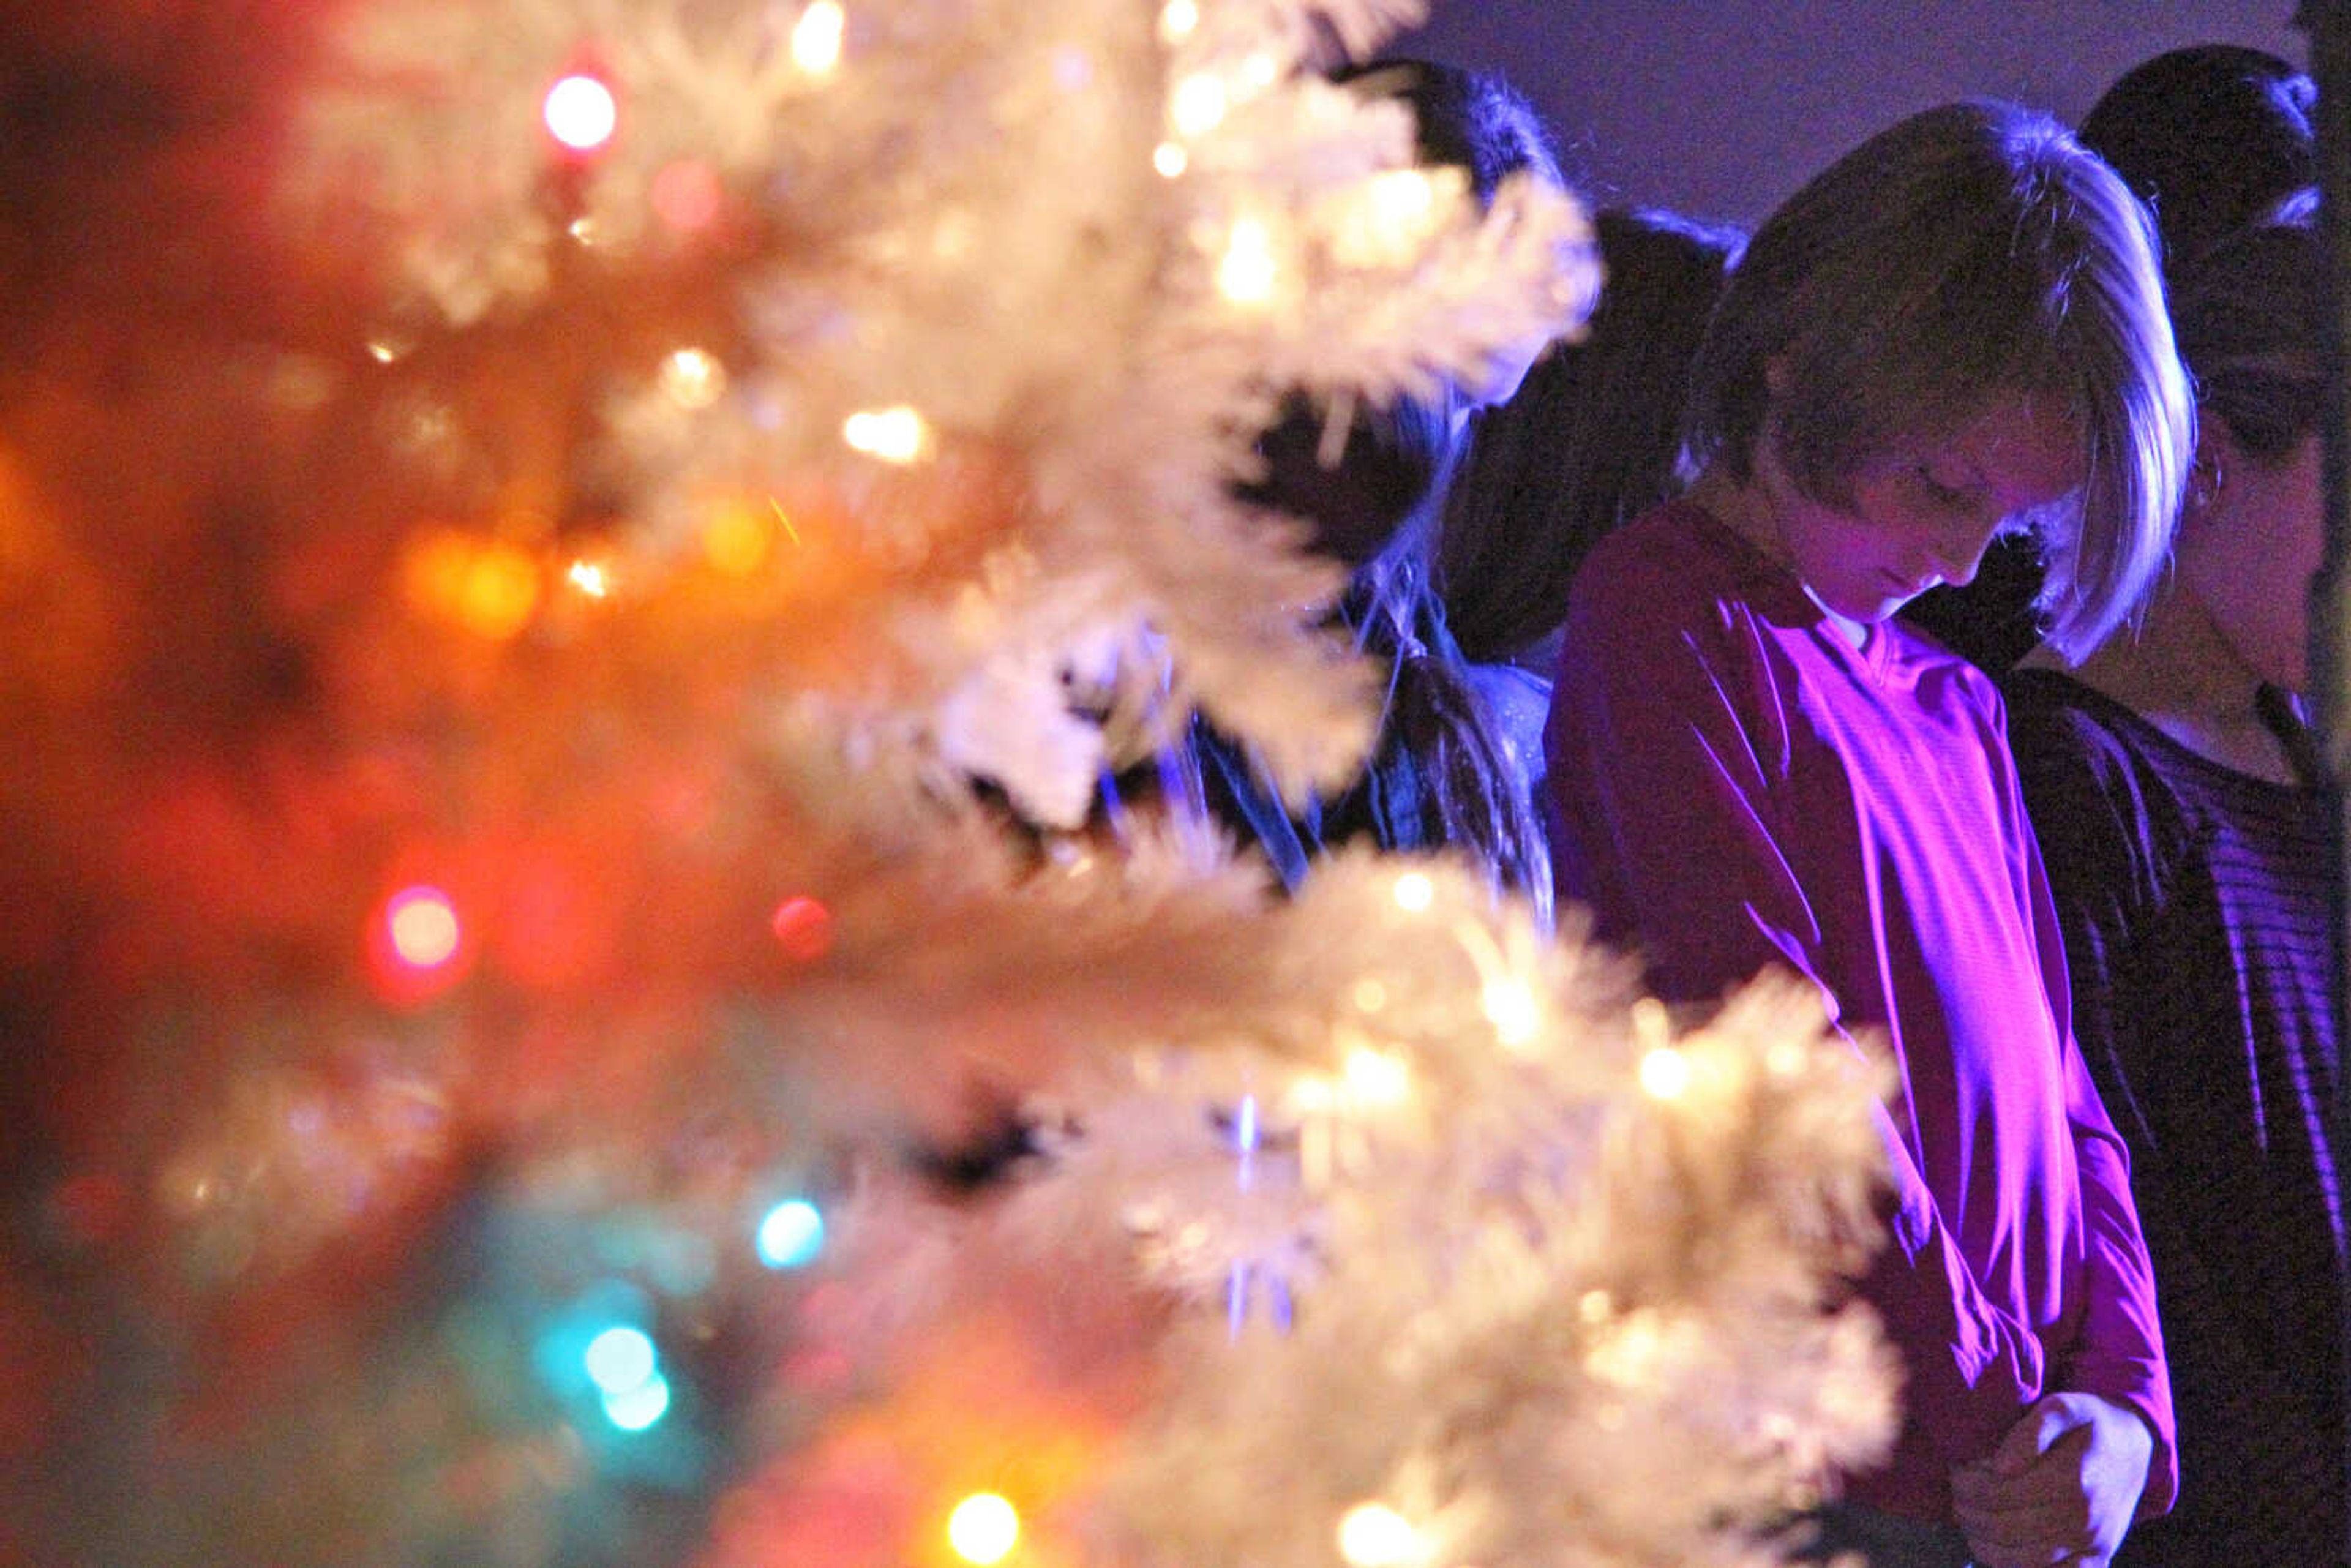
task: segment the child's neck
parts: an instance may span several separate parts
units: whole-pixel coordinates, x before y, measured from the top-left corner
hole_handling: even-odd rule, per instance
[[[1828,609],[1802,580],[1779,528],[1771,491],[1776,471],[1763,466],[1775,461],[1767,450],[1757,453],[1755,472],[1747,479],[1735,478],[1719,461],[1704,469],[1685,493],[1685,499],[1703,509],[1795,579],[1806,596],[1820,611],[1826,624],[1851,646],[1859,649],[1867,643],[1868,627]]]
[[[2128,629],[2110,639],[2071,673],[2078,680],[2128,707],[2181,746],[2235,771],[2283,784],[2300,781],[2283,745],[2257,710],[2260,676],[2222,633],[2194,597],[2175,588],[2159,595],[2135,635]],[[2063,669],[2063,662],[2044,646],[2026,659],[2029,665]]]

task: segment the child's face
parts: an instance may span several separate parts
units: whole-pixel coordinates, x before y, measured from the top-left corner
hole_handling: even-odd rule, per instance
[[[2032,513],[2064,499],[2083,484],[2083,444],[2073,422],[2053,407],[2020,396],[1998,400],[1954,435],[1901,446],[1865,464],[1850,476],[1851,505],[1840,509],[1803,497],[1787,483],[1776,464],[1766,465],[1765,487],[1780,537],[1800,578],[1826,609],[1857,622],[1886,620],[1909,601],[1938,584],[1964,585],[1972,580],[1991,539]]]

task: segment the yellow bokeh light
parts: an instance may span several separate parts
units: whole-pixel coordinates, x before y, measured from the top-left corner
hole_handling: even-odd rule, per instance
[[[1186,78],[1176,84],[1170,98],[1169,111],[1172,123],[1182,137],[1192,138],[1206,134],[1222,122],[1228,111],[1228,93],[1222,79],[1204,71]]]
[[[1397,905],[1406,913],[1416,914],[1426,912],[1433,904],[1436,890],[1432,879],[1423,873],[1412,870],[1398,876],[1393,887],[1393,896]]]
[[[1184,173],[1188,167],[1189,160],[1187,152],[1180,143],[1170,141],[1162,142],[1154,150],[1153,162],[1155,171],[1165,178],[1174,179]]]
[[[1689,1061],[1681,1051],[1670,1047],[1658,1047],[1648,1051],[1641,1058],[1638,1069],[1639,1079],[1644,1091],[1656,1100],[1677,1099],[1688,1090],[1692,1075]]]
[[[926,423],[914,408],[899,405],[885,410],[855,412],[843,423],[843,438],[852,448],[900,466],[913,463],[927,449],[930,436]]]
[[[686,410],[700,410],[711,406],[725,393],[727,377],[724,366],[707,351],[695,347],[681,347],[665,357],[658,377],[663,392],[674,402]]]
[[[495,642],[514,638],[528,624],[538,602],[541,590],[538,565],[527,551],[507,543],[490,543],[475,552],[465,569],[462,587],[455,608],[459,621],[472,632]]]
[[[1163,41],[1172,45],[1189,37],[1197,26],[1200,16],[1196,0],[1168,0],[1159,16],[1159,33]]]
[[[1218,291],[1235,303],[1251,305],[1265,303],[1274,296],[1278,269],[1270,232],[1262,221],[1246,217],[1235,221],[1217,270]]]
[[[1404,1568],[1418,1560],[1421,1545],[1417,1531],[1405,1517],[1383,1503],[1362,1503],[1349,1510],[1340,1521],[1337,1533],[1340,1554],[1353,1568]]]
[[[586,597],[596,600],[605,599],[611,591],[611,580],[608,569],[601,563],[585,559],[573,560],[566,570],[564,579],[576,591]]]
[[[1397,1104],[1410,1098],[1411,1076],[1408,1064],[1398,1056],[1366,1046],[1357,1046],[1348,1051],[1343,1071],[1349,1093],[1358,1103]]]
[[[790,38],[790,54],[796,68],[813,77],[826,77],[837,68],[841,59],[846,24],[845,11],[837,0],[812,0],[795,25]]]
[[[1483,988],[1481,1000],[1484,1012],[1496,1030],[1498,1039],[1506,1046],[1514,1047],[1529,1044],[1540,1031],[1541,1009],[1534,992],[1524,982],[1504,976],[1489,981]]]
[[[701,531],[702,550],[709,565],[723,575],[738,578],[749,577],[766,562],[772,548],[772,529],[763,511],[745,500],[730,499],[714,507]]]
[[[998,1494],[982,1492],[967,1497],[953,1509],[947,1526],[949,1544],[962,1560],[984,1568],[1008,1558],[1019,1540],[1020,1526],[1018,1511],[1008,1500]]]

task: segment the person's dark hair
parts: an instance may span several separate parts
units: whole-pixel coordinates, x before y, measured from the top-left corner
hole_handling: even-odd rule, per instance
[[[1502,182],[1514,172],[1528,172],[1555,186],[1564,183],[1542,121],[1529,101],[1500,77],[1438,61],[1396,57],[1342,67],[1331,78],[1367,95],[1401,99],[1414,110],[1418,162],[1426,166],[1449,165],[1463,170],[1481,207],[1490,206]]]
[[[2193,413],[2165,306],[2153,233],[2145,209],[2113,172],[2049,117],[2006,104],[1975,101],[1921,111],[1872,138],[1805,185],[1756,231],[1716,310],[1694,371],[1687,445],[1694,467],[1716,461],[1744,480],[1766,436],[1799,493],[1832,507],[1850,503],[1850,476],[1901,444],[1952,433],[1997,398],[2020,394],[2052,399],[2083,431],[2085,487],[2066,514],[2035,519],[2049,562],[2042,596],[2053,647],[2077,659],[2138,608],[2167,554],[2191,448]]]
[[[2276,212],[2218,241],[2182,273],[2174,298],[2173,313],[2181,355],[2194,378],[2201,413],[2223,419],[2249,454],[2264,460],[2285,457],[2320,427],[2325,392],[2324,355],[2330,314],[2323,248],[2315,223],[2315,191],[2292,196]]]
[[[1552,883],[1546,843],[1524,769],[1471,685],[1430,580],[1436,493],[1455,448],[1453,396],[1338,406],[1293,389],[1280,399],[1277,417],[1258,442],[1262,475],[1235,487],[1240,497],[1306,519],[1312,547],[1356,569],[1342,613],[1365,651],[1387,664],[1391,675],[1379,733],[1358,785],[1329,802],[1323,842],[1361,834],[1391,850],[1457,846],[1478,857],[1499,885],[1522,893],[1547,912]],[[1460,167],[1482,207],[1514,173],[1561,183],[1539,120],[1525,99],[1496,77],[1438,62],[1397,58],[1343,68],[1332,76],[1359,93],[1400,98],[1413,108],[1420,162]],[[1263,802],[1251,802],[1244,814],[1262,814]]]
[[[2084,118],[2077,133],[2082,143],[2106,160],[2154,213],[2170,270],[2189,265],[2215,240],[2256,219],[2288,193],[2315,182],[2314,88],[2310,78],[2272,53],[2237,46],[2208,43],[2155,56],[2119,77]]]
[[[2217,241],[2315,180],[2314,88],[2310,78],[2273,54],[2232,45],[2208,44],[2176,49],[2149,58],[2118,77],[2080,122],[2078,140],[2106,161],[2151,211],[2163,246],[2165,272],[2174,284]],[[2042,636],[2033,606],[2043,579],[2037,542],[2018,537],[1995,541],[1972,585],[1934,591],[1904,612],[1905,619],[1938,635],[1957,651],[1997,674],[2030,652]]]
[[[1510,402],[1476,413],[1463,457],[1447,492],[1437,546],[1437,579],[1456,639],[1471,660],[1499,660],[1519,653],[1549,634],[1564,618],[1570,582],[1584,556],[1602,537],[1671,494],[1691,365],[1711,309],[1745,239],[1737,230],[1708,227],[1662,211],[1609,210],[1594,220],[1604,277],[1596,308],[1581,338],[1558,343],[1532,369]]]

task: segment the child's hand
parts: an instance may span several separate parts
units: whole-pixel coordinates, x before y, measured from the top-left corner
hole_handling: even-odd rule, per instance
[[[1953,1469],[1954,1511],[1980,1568],[2044,1568],[2062,1563],[2105,1564],[2122,1542],[2136,1511],[2152,1454],[2154,1437],[2141,1417],[2127,1408],[2087,1394],[2065,1393],[2043,1399],[2013,1427],[1990,1458]]]

